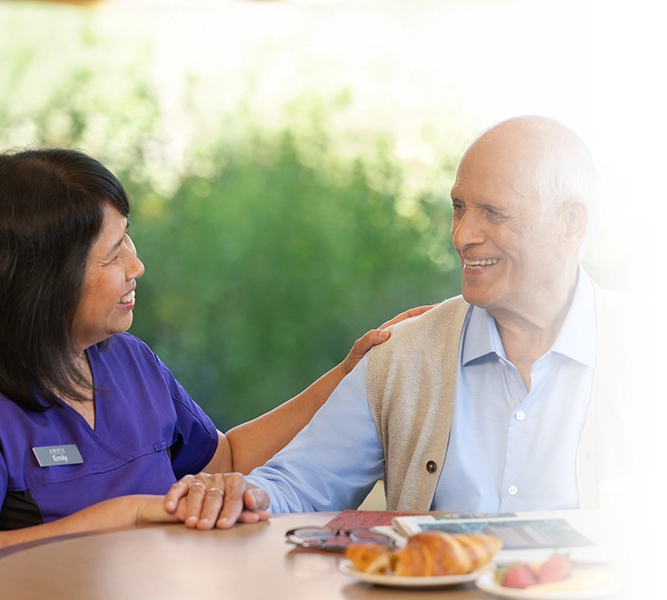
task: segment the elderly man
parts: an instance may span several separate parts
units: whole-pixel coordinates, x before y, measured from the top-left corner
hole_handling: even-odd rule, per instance
[[[626,381],[623,356],[625,300],[617,294],[602,291],[588,277],[578,262],[594,210],[595,168],[584,143],[561,123],[541,117],[519,117],[496,124],[478,137],[463,156],[451,194],[453,207],[452,238],[462,264],[462,295],[395,327],[389,341],[371,351],[339,386],[313,420],[285,449],[246,479],[269,494],[272,512],[331,510],[358,506],[377,480],[384,477],[388,510],[421,511],[433,510],[494,512],[560,509],[596,506],[599,480],[628,472],[629,462],[623,430]]]

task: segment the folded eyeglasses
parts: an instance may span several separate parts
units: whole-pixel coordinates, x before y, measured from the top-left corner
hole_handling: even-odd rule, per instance
[[[361,528],[345,530],[326,527],[306,526],[286,531],[286,541],[302,548],[315,549],[336,552],[344,552],[346,547],[350,542],[361,543],[372,543],[384,545],[391,549],[395,547],[395,541],[389,536],[366,529]]]

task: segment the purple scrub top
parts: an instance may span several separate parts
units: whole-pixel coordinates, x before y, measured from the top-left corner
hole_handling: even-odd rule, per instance
[[[91,429],[85,419],[69,406],[48,408],[43,412],[23,409],[0,393],[0,529],[12,529],[55,520],[107,499],[130,494],[164,494],[175,481],[184,475],[201,471],[212,458],[217,448],[218,436],[214,423],[193,400],[149,347],[134,336],[125,333],[113,336],[104,351],[95,346],[87,350],[95,387],[95,430]],[[61,462],[41,467],[33,448],[72,450],[72,445],[77,449],[69,452],[70,458],[78,452],[82,460],[76,464]]]

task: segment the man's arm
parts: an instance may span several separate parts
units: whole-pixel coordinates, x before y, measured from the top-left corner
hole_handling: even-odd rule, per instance
[[[186,512],[180,514],[188,527],[209,528],[213,526],[223,528],[231,527],[236,521],[254,522],[268,518],[269,501],[272,513],[298,511],[331,510],[357,507],[384,472],[384,453],[368,404],[365,384],[366,360],[362,359],[350,375],[343,380],[324,407],[293,441],[264,466],[245,477],[239,473],[190,475],[183,478],[173,486],[165,498],[166,511],[174,512],[185,504]]]
[[[262,464],[287,444],[301,430],[335,390],[341,399],[336,401],[331,411],[337,423],[327,423],[327,415],[318,420],[329,434],[340,428],[340,438],[347,440],[350,428],[345,425],[351,421],[359,427],[366,439],[364,445],[368,459],[361,469],[358,480],[350,483],[350,499],[367,492],[383,474],[382,449],[368,405],[365,386],[365,365],[363,359],[371,347],[389,338],[388,332],[380,331],[407,318],[417,316],[429,310],[433,306],[423,306],[405,312],[359,339],[344,362],[321,378],[298,396],[259,418],[231,430],[226,436],[218,431],[218,447],[213,458],[200,474],[186,476],[173,485],[165,498],[165,509],[174,514],[185,498],[187,509],[183,519],[188,527],[207,528],[212,526],[228,527],[238,520],[244,522],[254,522],[268,518],[269,498],[264,489],[243,478],[241,472],[224,474],[230,470],[231,447],[234,447],[233,469],[244,471]],[[354,369],[356,364],[357,373],[351,373],[345,385],[339,385],[347,373]],[[352,448],[353,459],[360,458],[359,448]],[[346,500],[337,497],[336,502],[346,504]],[[354,469],[357,463],[353,460],[350,468]],[[273,512],[290,509],[274,508]]]
[[[327,402],[308,425],[295,438],[292,442],[265,465],[254,470],[246,479],[268,493],[271,503],[271,513],[336,510],[358,507],[373,486],[384,475],[384,452],[368,403],[366,389],[366,375],[367,357],[340,384]]]
[[[311,420],[313,416],[324,404],[336,388],[373,346],[383,343],[390,337],[390,333],[386,328],[405,319],[419,315],[431,309],[434,305],[427,305],[408,310],[357,340],[345,360],[323,376],[298,395],[269,412],[253,420],[238,426],[227,432],[227,438],[230,445],[233,459],[233,470],[247,475],[252,469],[262,465],[290,442],[294,437]]]
[[[247,481],[240,473],[230,473],[232,465],[230,444],[226,436],[218,431],[218,446],[214,455],[206,467],[198,475],[186,475],[171,487],[164,500],[165,510],[172,515],[182,510],[179,516],[189,528],[207,529],[212,527],[225,528],[230,527],[237,521],[249,523],[268,519],[269,498],[265,491]],[[303,419],[303,407],[299,407],[298,397],[271,412],[271,419],[258,419],[262,424],[268,426],[275,417],[290,419],[290,413],[295,413],[294,418],[298,421]],[[365,383],[360,386],[344,386],[343,396],[370,418],[365,391]],[[260,435],[260,427],[255,426],[246,430],[248,434]],[[365,362],[360,367],[363,372],[361,376],[357,375],[356,379],[361,382],[365,377]],[[350,397],[350,387],[356,387],[356,393]],[[266,436],[276,438],[274,431],[268,431]],[[287,427],[289,423],[281,423],[280,427]],[[270,444],[259,445],[266,449]],[[296,436],[297,430],[290,437]]]

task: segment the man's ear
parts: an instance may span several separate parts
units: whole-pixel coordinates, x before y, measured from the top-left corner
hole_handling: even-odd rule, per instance
[[[561,220],[562,234],[561,238],[563,251],[564,256],[568,255],[574,250],[578,252],[584,241],[588,225],[589,218],[588,211],[584,203],[578,198],[572,198],[561,205],[559,209]]]

